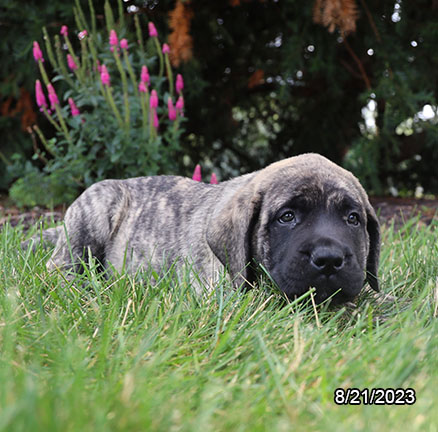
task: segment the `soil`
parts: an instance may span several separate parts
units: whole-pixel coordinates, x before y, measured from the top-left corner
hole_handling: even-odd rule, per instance
[[[371,202],[378,214],[381,224],[390,224],[394,221],[394,227],[398,229],[403,226],[405,222],[413,217],[418,217],[419,224],[430,225],[434,220],[438,222],[438,199],[423,199],[405,198],[383,197],[372,197]],[[25,210],[19,208],[11,204],[6,197],[0,197],[0,228],[8,221],[13,227],[21,223],[27,229],[41,219],[57,222],[62,220],[66,207],[62,206],[57,207],[53,210],[37,207]]]
[[[424,225],[429,225],[433,222],[438,220],[438,199],[425,199],[407,198],[385,197],[371,197],[370,200],[377,213],[382,224],[390,224],[394,221],[394,227],[397,229],[401,228],[405,223],[405,222],[414,217],[418,217],[418,223]]]

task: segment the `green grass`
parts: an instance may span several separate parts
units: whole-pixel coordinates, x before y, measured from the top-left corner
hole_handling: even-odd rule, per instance
[[[421,228],[412,220],[399,232],[389,228],[384,231],[381,267],[382,292],[396,297],[394,301],[380,301],[367,290],[358,300],[356,308],[299,307],[295,304],[285,304],[281,296],[267,289],[258,289],[245,294],[232,290],[225,281],[209,296],[197,297],[184,276],[180,281],[170,272],[155,286],[140,283],[122,274],[107,282],[96,272],[92,262],[89,271],[69,284],[58,274],[49,274],[44,267],[49,252],[40,249],[35,253],[22,253],[18,245],[24,237],[20,229],[4,226],[0,234],[0,431],[191,431],[392,430],[437,430],[438,424],[438,225]],[[414,388],[418,401],[413,406],[337,406],[332,399],[337,387],[378,388]]]

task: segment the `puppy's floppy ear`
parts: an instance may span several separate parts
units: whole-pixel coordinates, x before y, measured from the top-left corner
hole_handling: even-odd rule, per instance
[[[366,268],[367,272],[366,280],[374,291],[379,292],[379,282],[377,276],[378,268],[379,264],[380,250],[380,227],[378,219],[374,210],[372,206],[367,202],[367,229],[369,237],[369,250],[367,260],[367,264]]]
[[[216,210],[210,219],[207,231],[207,241],[209,246],[215,255],[223,265],[227,267],[233,279],[235,284],[239,286],[243,283],[251,281],[249,265],[253,257],[251,248],[253,232],[258,219],[261,202],[261,195],[258,193],[254,193],[253,187],[249,185],[245,185],[235,192],[222,208]]]

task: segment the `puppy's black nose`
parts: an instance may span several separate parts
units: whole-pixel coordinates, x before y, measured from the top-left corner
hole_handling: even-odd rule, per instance
[[[315,247],[310,256],[310,262],[313,267],[319,272],[328,276],[336,273],[342,269],[344,265],[345,257],[343,252],[340,248],[333,246],[321,246]]]

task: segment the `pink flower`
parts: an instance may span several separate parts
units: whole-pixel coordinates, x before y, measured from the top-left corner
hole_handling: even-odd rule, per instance
[[[41,60],[43,63],[44,61],[44,60],[42,52],[38,43],[39,42],[34,41],[33,44],[33,54],[35,61],[39,62],[37,61]]]
[[[142,66],[141,75],[141,81],[146,84],[149,85],[150,81],[150,78],[147,67],[146,66]]]
[[[78,67],[74,60],[74,58],[69,54],[67,54],[67,61],[69,68],[73,71],[77,69],[78,69]]]
[[[176,91],[177,93],[181,93],[184,87],[184,83],[183,78],[181,74],[178,74],[176,78]]]
[[[152,90],[150,98],[150,108],[155,110],[158,106],[158,96],[156,90]]]
[[[155,26],[153,22],[149,22],[148,24],[149,34],[150,37],[158,37],[158,34]]]
[[[55,91],[51,83],[50,82],[47,86],[49,100],[51,104],[51,108],[54,109],[56,105],[59,105],[59,100]]]
[[[129,49],[128,48],[128,42],[126,38],[123,38],[120,42],[120,47],[125,50]]]
[[[80,112],[75,103],[73,99],[72,98],[68,98],[68,102],[70,106],[71,110],[72,116],[75,117],[80,115]]]
[[[184,104],[184,100],[182,96],[179,96],[178,100],[177,101],[175,106],[176,108],[177,114],[183,116]]]
[[[167,54],[170,53],[170,48],[168,44],[164,43],[162,48],[162,52],[163,54]]]
[[[114,47],[117,47],[118,45],[118,39],[117,34],[115,30],[111,30],[110,33],[109,40],[109,44]]]
[[[169,95],[168,100],[168,114],[169,120],[174,121],[175,121],[177,117],[177,113],[173,104],[172,98]]]
[[[39,108],[40,106],[40,111],[43,111],[43,107],[47,109],[47,103],[42,87],[41,82],[37,79],[35,83],[35,87],[36,101]]]
[[[192,180],[200,182],[202,181],[201,168],[202,167],[198,164],[197,164],[194,171],[192,178]]]
[[[87,30],[82,30],[84,31],[80,32],[79,31],[78,38],[81,40],[85,38],[85,37],[89,35],[88,34]]]
[[[141,92],[145,93],[147,92],[147,88],[145,83],[142,81],[141,80],[138,86],[138,90]]]
[[[218,184],[218,181],[216,176],[215,173],[212,173],[211,177],[210,184]]]
[[[153,125],[155,129],[158,129],[159,125],[159,122],[157,112],[154,108],[153,110]]]
[[[109,74],[105,65],[102,65],[100,68],[100,73],[101,81],[104,86],[110,86],[110,78]]]
[[[60,34],[65,37],[69,36],[68,35],[68,27],[65,25],[64,24],[61,28]]]

